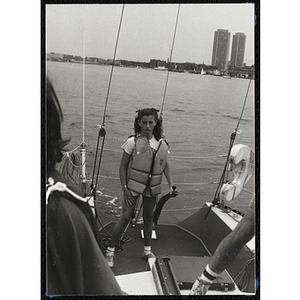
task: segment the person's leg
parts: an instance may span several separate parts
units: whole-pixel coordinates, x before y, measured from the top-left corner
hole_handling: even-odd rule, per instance
[[[219,274],[231,263],[233,262],[244,245],[254,236],[255,228],[254,215],[254,211],[253,207],[249,207],[246,212],[242,220],[232,232],[220,243],[212,257],[211,261],[209,262],[209,266],[212,271]]]
[[[242,220],[237,226],[228,236],[224,238],[215,251],[209,263],[205,268],[202,274],[195,282],[191,290],[190,295],[205,295],[210,285],[224,270],[227,266],[233,262],[242,248],[254,235],[255,231],[255,227],[254,200],[252,200]]]
[[[133,214],[138,196],[134,197],[134,204],[131,206],[126,205],[126,203],[123,204],[121,215],[119,220],[115,226],[112,233],[112,237],[110,242],[109,247],[115,247],[120,237],[124,231],[130,220]]]
[[[111,240],[108,247],[107,246],[106,255],[107,261],[110,267],[111,267],[115,266],[113,261],[114,257],[115,247],[119,240],[126,227],[130,221],[131,218],[133,214],[136,204],[137,200],[139,196],[135,196],[137,197],[134,197],[134,204],[131,206],[126,205],[126,203],[123,204],[121,215],[119,220],[115,226],[113,230]]]
[[[144,254],[146,254],[146,255],[151,253],[151,242],[152,230],[153,210],[155,206],[156,202],[156,197],[152,197],[152,198],[144,196],[143,197],[143,211],[144,231]]]

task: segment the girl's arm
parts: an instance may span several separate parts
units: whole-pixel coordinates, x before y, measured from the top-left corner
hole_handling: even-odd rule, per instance
[[[122,188],[124,196],[124,200],[126,205],[131,206],[134,202],[133,196],[132,195],[130,191],[127,187],[127,171],[130,159],[131,156],[124,151],[123,154],[120,165],[119,170],[119,174]]]
[[[173,185],[173,180],[171,171],[170,166],[167,160],[166,163],[164,171],[164,174],[169,184],[169,189],[171,194],[173,191],[172,187]]]

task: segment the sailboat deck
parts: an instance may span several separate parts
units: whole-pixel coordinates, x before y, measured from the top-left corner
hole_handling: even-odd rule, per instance
[[[232,220],[237,224],[237,220],[226,213],[218,214],[213,208],[208,215],[209,207],[205,206],[197,212],[178,224],[174,225],[158,224],[155,229],[156,239],[152,239],[152,250],[154,254],[162,259],[166,258],[170,263],[175,275],[174,279],[183,290],[189,290],[195,279],[200,275],[210,259],[210,256],[219,244],[232,230],[229,225]],[[135,228],[128,226],[127,233],[131,239],[128,243],[122,243],[123,250],[115,254],[115,265],[112,270],[122,285],[126,287],[131,286],[140,292],[139,285],[137,278],[142,279],[143,276],[150,276],[151,270],[149,263],[142,258],[144,242],[141,234],[142,224],[137,224]],[[216,282],[217,286],[211,292],[219,292],[220,285],[232,285],[233,279],[239,279],[235,289],[227,292],[234,293],[240,290],[251,294],[255,292],[255,262],[252,250],[245,246],[240,252],[238,256],[232,264],[224,271]],[[110,221],[104,227],[101,232],[103,237],[112,233],[116,221]],[[149,281],[153,283],[153,279]],[[151,288],[148,284],[147,288]]]
[[[152,239],[152,251],[157,256],[177,256],[200,257],[209,257],[209,254],[199,239],[193,235],[176,225],[157,225],[155,229],[157,239]],[[142,238],[141,233],[142,225],[137,224],[135,228],[128,226],[127,233],[132,239],[130,242],[122,244],[123,250],[115,254],[115,267],[112,269],[115,275],[120,275],[145,271],[149,270],[148,262],[142,259],[144,241]],[[111,233],[115,224],[114,222],[111,222],[105,226],[107,232]]]
[[[157,225],[155,230],[157,239],[152,239],[152,248],[154,253],[158,256],[169,259],[175,274],[175,279],[179,286],[183,295],[188,294],[194,281],[199,275],[210,259],[209,254],[199,238],[187,231],[177,225]],[[115,265],[112,269],[119,283],[124,290],[130,294],[147,294],[152,295],[157,293],[156,287],[157,283],[153,277],[151,271],[154,259],[147,261],[142,259],[143,247],[143,241],[141,233],[142,225],[139,224],[134,228],[130,226],[126,233],[132,238],[131,241],[122,244],[123,250],[115,254]],[[218,283],[232,284],[232,281],[225,270],[216,281]],[[115,223],[111,222],[104,227],[107,232],[112,232]],[[228,294],[221,291],[214,290],[207,293]],[[231,293],[236,293],[239,289],[235,288]]]

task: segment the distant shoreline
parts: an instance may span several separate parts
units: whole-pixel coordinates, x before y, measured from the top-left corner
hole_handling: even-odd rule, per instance
[[[169,64],[164,61],[156,60],[153,64],[153,59],[148,63],[144,62],[121,60],[116,60],[114,63],[114,67],[121,67],[143,69],[147,69],[159,71],[167,71],[181,73],[187,73],[201,75],[225,76],[230,77],[237,78],[254,79],[254,65],[250,66],[246,66],[241,68],[231,67],[226,71],[222,71],[215,67],[210,65],[191,63],[173,63]],[[47,57],[46,59],[47,61],[64,63],[70,63],[90,65],[112,66],[114,61],[109,59],[107,60],[101,59],[96,61],[95,58],[86,59],[85,61],[80,57],[78,55],[77,59],[73,58],[63,59],[55,59]]]

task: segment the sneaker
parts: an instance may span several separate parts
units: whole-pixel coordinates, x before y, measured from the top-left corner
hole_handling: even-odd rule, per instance
[[[114,266],[114,254],[112,253],[106,253],[106,259],[108,264],[110,268],[113,268]]]
[[[156,256],[151,252],[150,252],[147,254],[144,253],[143,255],[143,259],[147,260],[151,258],[156,258]]]
[[[198,278],[194,283],[191,290],[189,295],[205,295],[207,292],[209,288],[210,284],[203,281],[202,279]]]

